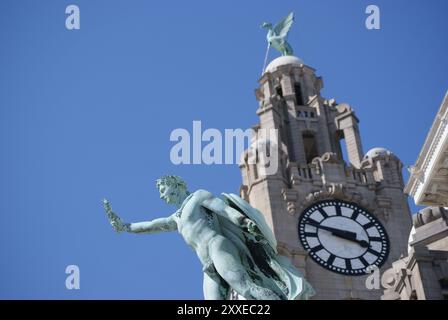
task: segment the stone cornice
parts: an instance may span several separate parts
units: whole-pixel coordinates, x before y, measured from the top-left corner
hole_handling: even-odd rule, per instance
[[[437,167],[441,159],[448,151],[448,92],[447,92],[435,118],[415,165],[411,170],[411,175],[405,188],[405,192],[413,197],[415,202],[418,204],[441,205],[447,205],[442,203],[424,201],[427,194],[433,192],[430,189],[432,181],[437,174]]]

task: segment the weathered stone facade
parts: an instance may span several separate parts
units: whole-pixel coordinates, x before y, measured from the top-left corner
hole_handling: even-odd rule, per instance
[[[322,78],[317,76],[314,70],[295,57],[283,56],[272,61],[259,81],[260,86],[255,92],[260,105],[257,111],[260,121],[254,130],[274,128],[279,130],[278,146],[280,157],[279,171],[274,175],[260,176],[260,163],[249,164],[247,152],[240,166],[242,177],[241,195],[264,214],[267,222],[272,228],[279,244],[279,251],[292,259],[295,264],[305,275],[317,292],[316,299],[380,299],[383,290],[370,290],[365,287],[366,276],[348,276],[334,273],[316,264],[300,244],[298,236],[298,219],[305,208],[319,200],[328,199],[339,199],[356,203],[367,209],[377,217],[385,227],[388,233],[391,245],[389,257],[382,270],[390,268],[392,262],[400,258],[402,254],[407,252],[408,238],[411,227],[411,218],[406,196],[403,191],[402,163],[394,154],[384,148],[374,148],[364,155],[362,147],[358,119],[350,105],[323,98],[320,93],[323,86]],[[347,161],[344,160],[343,146],[347,151]],[[345,145],[340,146],[344,139]]]
[[[448,211],[440,207],[430,207],[420,211],[418,214],[414,215],[414,226],[410,238],[408,255],[405,257],[393,262],[392,268],[386,271],[387,277],[385,284],[386,289],[381,299],[392,300],[405,300],[448,299]]]
[[[446,208],[448,203],[448,93],[444,99],[431,128],[415,165],[410,168],[411,176],[404,191],[413,197],[416,204],[432,206],[422,210],[413,217],[413,228],[409,240],[409,246],[408,255],[394,262],[392,268],[386,271],[388,278],[387,288],[384,292],[383,299],[393,299],[408,300],[417,299],[421,300],[428,299],[448,299],[448,212]]]
[[[415,164],[411,169],[411,176],[405,190],[405,192],[412,196],[417,204],[422,205],[448,207],[448,93],[447,93],[436,116],[433,124],[429,132],[423,147]]]

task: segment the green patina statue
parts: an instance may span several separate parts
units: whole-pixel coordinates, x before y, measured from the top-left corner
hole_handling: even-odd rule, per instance
[[[291,12],[290,14],[278,23],[273,27],[271,23],[264,22],[261,26],[262,28],[266,28],[269,30],[267,35],[268,47],[268,51],[270,46],[274,47],[276,49],[282,53],[282,55],[293,55],[293,50],[289,43],[286,40],[289,31],[291,27],[294,20],[294,14]]]
[[[275,299],[308,299],[315,292],[302,275],[292,264],[289,259],[278,254],[276,241],[272,232],[266,223],[262,214],[237,195],[231,194],[222,194],[222,198],[215,197],[209,192],[205,190],[198,190],[192,193],[187,190],[186,184],[180,177],[169,175],[156,180],[161,198],[169,204],[175,205],[178,209],[175,213],[167,217],[146,222],[130,223],[125,223],[113,212],[109,202],[104,199],[104,206],[111,225],[118,232],[124,231],[134,233],[152,233],[177,230],[191,248],[195,250],[203,266],[204,278],[203,288],[205,299],[212,299],[217,300],[228,299],[231,294],[235,292],[246,299],[262,300]]]

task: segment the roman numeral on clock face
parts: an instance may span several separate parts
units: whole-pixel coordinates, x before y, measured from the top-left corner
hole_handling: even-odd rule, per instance
[[[311,251],[316,252],[321,250],[325,248],[321,245],[318,245],[314,247],[311,249]]]
[[[324,219],[328,217],[327,213],[321,208],[318,209],[318,210],[324,218]]]
[[[351,260],[349,259],[345,259],[346,267],[346,269],[352,269]]]
[[[306,232],[303,234],[307,237],[316,237],[317,239],[318,235],[316,232]]]
[[[359,215],[359,210],[355,209],[357,210],[354,210],[351,216],[351,218],[352,220],[356,220]]]
[[[336,214],[337,216],[341,216],[342,215],[341,211],[341,207],[338,205],[336,205],[335,208]]]
[[[374,226],[374,223],[372,222],[370,222],[368,223],[364,225],[363,224],[363,228],[367,230],[368,229]]]
[[[368,267],[370,264],[364,259],[365,258],[361,256],[361,257],[358,258],[364,266],[364,267]]]

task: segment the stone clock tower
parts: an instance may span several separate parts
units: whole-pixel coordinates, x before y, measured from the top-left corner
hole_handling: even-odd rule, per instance
[[[264,214],[277,239],[280,253],[290,257],[294,263],[305,275],[317,292],[315,299],[379,299],[382,294],[381,288],[371,290],[366,287],[367,271],[379,266],[381,272],[389,268],[393,262],[406,252],[411,224],[410,212],[403,189],[402,164],[394,154],[383,148],[375,148],[364,154],[362,146],[358,119],[350,105],[323,98],[320,93],[323,83],[322,78],[317,76],[314,70],[297,57],[283,56],[271,61],[260,79],[256,95],[259,105],[257,112],[261,122],[253,129],[278,129],[279,168],[275,174],[260,176],[260,163],[250,164],[247,151],[240,165],[243,183],[241,189],[241,196]]]

